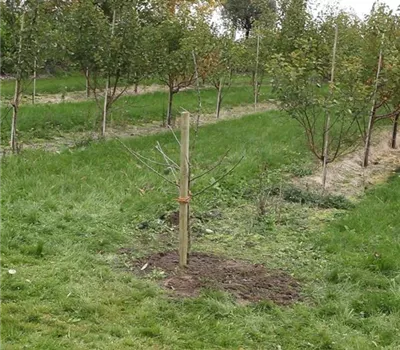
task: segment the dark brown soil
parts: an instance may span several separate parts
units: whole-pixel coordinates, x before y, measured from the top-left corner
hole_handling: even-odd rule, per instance
[[[133,270],[140,275],[150,274],[155,269],[164,271],[167,277],[161,282],[163,287],[177,295],[186,297],[197,296],[202,288],[208,288],[222,290],[230,293],[240,300],[254,302],[264,300],[269,300],[282,305],[290,304],[300,299],[300,286],[298,282],[285,272],[277,270],[267,270],[262,264],[252,264],[248,262],[233,260],[198,252],[191,253],[188,267],[184,269],[178,269],[178,254],[174,251],[158,253],[142,259],[133,261]]]

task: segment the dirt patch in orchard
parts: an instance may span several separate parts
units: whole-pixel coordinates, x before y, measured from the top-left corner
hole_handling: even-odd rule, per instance
[[[166,289],[179,296],[188,297],[198,296],[202,288],[216,289],[230,293],[240,301],[255,302],[265,300],[269,300],[281,305],[288,305],[300,300],[300,285],[295,279],[285,272],[277,270],[269,270],[260,264],[254,264],[244,261],[223,258],[218,256],[197,252],[191,253],[188,267],[182,270],[178,266],[179,257],[175,250],[169,252],[157,253],[148,257],[130,262],[133,271],[142,276],[158,274],[164,277],[159,284]]]
[[[364,149],[361,144],[358,150],[339,159],[333,163],[328,165],[327,184],[327,193],[342,195],[349,198],[357,198],[364,194],[365,190],[374,185],[384,182],[395,173],[396,169],[400,168],[400,147],[393,149],[390,146],[391,136],[391,131],[387,130],[376,130],[372,140],[368,167],[363,168],[362,165],[364,154]],[[297,184],[309,188],[322,188],[322,170],[320,166],[313,175],[293,180]],[[400,139],[400,133],[396,138]]]

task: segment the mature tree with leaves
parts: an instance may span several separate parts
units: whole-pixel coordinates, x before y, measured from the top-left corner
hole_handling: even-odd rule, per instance
[[[276,4],[275,0],[226,0],[222,3],[223,5],[223,12],[222,10],[223,17],[230,21],[236,29],[244,30],[245,34],[245,38],[249,38],[250,34],[255,22],[261,19],[266,12],[276,12]]]

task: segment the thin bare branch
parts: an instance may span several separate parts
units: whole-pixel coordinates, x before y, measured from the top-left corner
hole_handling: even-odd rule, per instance
[[[141,158],[138,154],[125,145],[119,137],[116,137],[116,140],[133,156],[141,163],[150,170],[157,175],[162,178],[167,182],[179,188],[179,185],[176,183],[170,180],[156,170],[148,164],[143,160]]]
[[[210,185],[206,187],[199,192],[192,195],[192,197],[198,196],[214,186],[217,183],[230,174],[241,162],[244,158],[244,155],[243,155],[236,164]]]
[[[168,125],[168,127],[171,131],[173,135],[179,146],[181,145],[180,141],[177,137],[172,127],[173,126]]]
[[[228,149],[221,159],[213,166],[212,167],[201,174],[196,176],[191,179],[191,182],[195,181],[195,180],[200,178],[208,174],[218,167],[223,161],[227,156],[230,151],[230,149]]]

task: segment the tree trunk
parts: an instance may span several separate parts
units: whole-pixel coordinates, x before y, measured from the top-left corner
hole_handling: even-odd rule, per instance
[[[391,148],[396,149],[397,147],[397,138],[398,122],[400,115],[400,113],[399,113],[395,115],[393,125],[392,133]]]
[[[324,143],[323,166],[323,174],[322,178],[323,190],[325,190],[326,186],[327,173],[327,169],[329,154],[329,140],[330,118],[330,111],[327,111],[326,119],[324,129]],[[330,81],[330,99],[333,100],[334,88],[334,79],[335,71],[336,55],[338,35],[338,27],[336,24],[334,42],[332,56],[331,76]]]
[[[102,117],[102,134],[101,132],[102,137],[105,137],[106,130],[106,126],[108,107],[108,95],[110,79],[108,78],[107,77],[105,90],[104,97],[104,101]]]
[[[21,81],[19,77],[18,76],[15,82],[15,86],[14,97],[12,105],[13,109],[11,128],[11,139],[10,143],[12,151],[12,153],[16,153],[18,149],[17,138],[16,127],[17,129],[17,119],[18,115],[19,103],[21,88]]]
[[[371,114],[368,125],[365,142],[364,156],[363,163],[363,167],[367,167],[369,163],[369,159],[371,142],[372,132],[374,124],[375,114],[375,107],[374,110]]]
[[[377,98],[377,94],[379,82],[380,73],[382,64],[382,44],[381,47],[378,62],[378,67],[377,69],[375,85],[373,99],[373,104],[372,106],[367,129],[365,143],[364,152],[363,167],[367,167],[369,162],[369,158],[371,141],[372,131],[375,119],[376,113]],[[382,37],[382,41],[383,43],[383,39]]]
[[[252,24],[250,19],[246,17],[244,26],[245,30],[245,38],[248,39],[250,35],[250,32],[252,28]]]
[[[86,67],[85,74],[86,90],[86,98],[89,98],[90,96],[90,87],[89,80],[90,78],[89,73],[90,75],[89,70],[89,69],[90,68]]]
[[[172,112],[173,98],[174,92],[172,87],[170,87],[169,90],[168,101],[167,118],[167,126],[171,126],[172,124]]]
[[[36,90],[37,71],[37,60],[35,57],[34,64],[33,81],[33,85],[32,100],[32,104],[35,104]]]
[[[138,83],[135,83],[134,86],[134,93],[137,94],[138,94]]]
[[[17,136],[16,129],[17,131],[17,120],[18,116],[19,102],[21,91],[21,74],[19,66],[21,62],[22,44],[22,36],[24,29],[24,12],[21,17],[20,30],[19,44],[18,55],[18,63],[17,74],[15,84],[14,97],[12,105],[13,109],[12,121],[11,126],[11,135],[10,144],[12,149],[12,153],[16,153],[18,151]]]
[[[216,115],[217,120],[220,116],[220,112],[222,100],[223,81],[223,78],[221,78],[219,82],[217,97]]]
[[[260,38],[259,34],[258,36],[257,34],[257,39],[256,58],[256,64],[254,78],[254,108],[256,111],[258,100],[258,75],[259,57]]]

